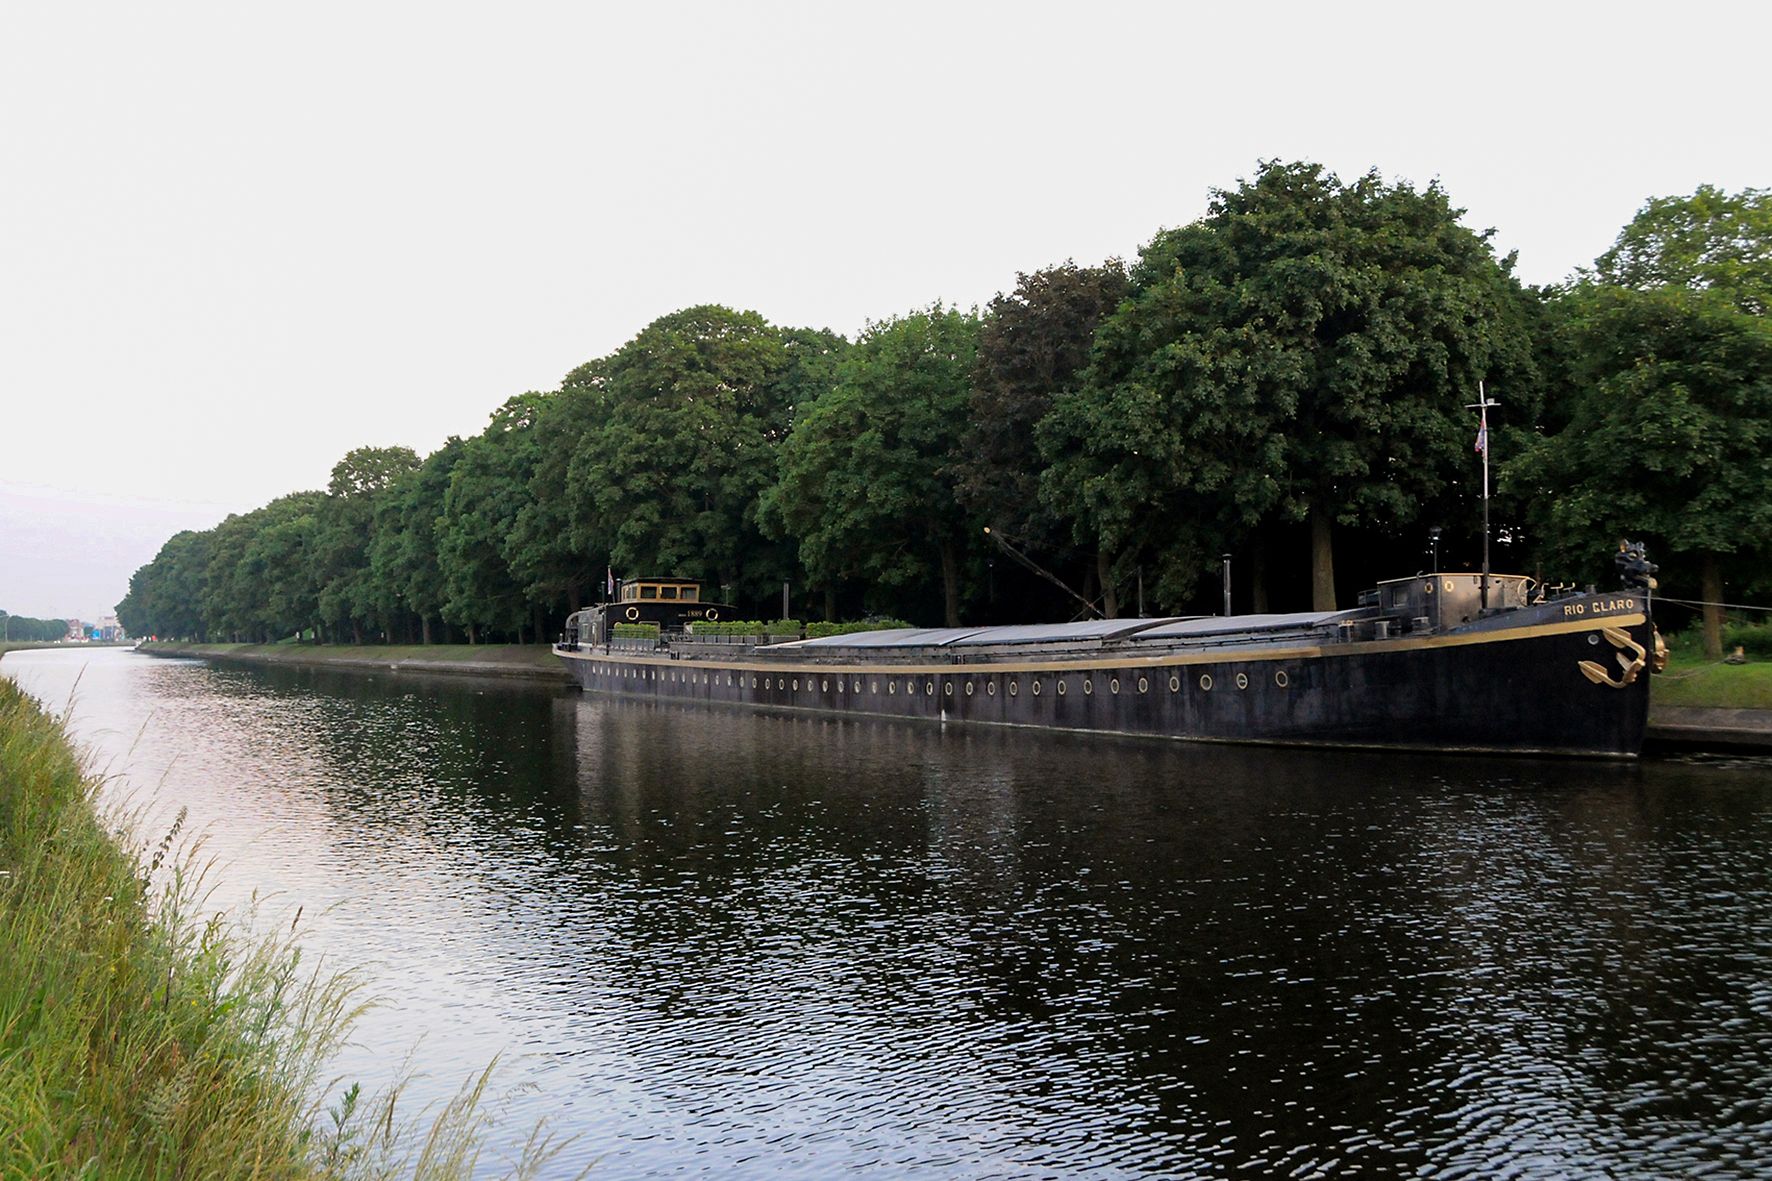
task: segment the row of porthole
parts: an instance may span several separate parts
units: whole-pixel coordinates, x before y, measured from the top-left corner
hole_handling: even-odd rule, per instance
[[[752,688],[770,689],[800,691],[800,679],[776,678],[759,678],[753,675],[750,679]],[[667,675],[669,683],[718,684],[718,674],[671,672]],[[631,679],[659,680],[658,670],[623,667],[618,674]],[[1283,689],[1289,686],[1289,676],[1285,670],[1277,670],[1274,675],[1274,683]],[[1215,685],[1211,674],[1201,674],[1198,683],[1202,691],[1211,691]],[[1247,689],[1250,681],[1246,673],[1238,672],[1233,681],[1239,690]],[[1180,692],[1181,686],[1179,677],[1172,675],[1167,683],[1170,693]],[[1142,676],[1137,679],[1137,690],[1141,695],[1149,691],[1149,680]],[[1109,692],[1116,695],[1121,691],[1120,680],[1116,677],[1109,680]],[[1061,678],[1056,681],[1057,692],[1061,697],[1068,693],[1068,683]],[[1008,683],[1009,696],[1019,695],[1019,680],[1011,679]],[[1085,678],[1082,683],[1084,695],[1093,695],[1093,680]],[[1042,694],[1042,681],[1035,679],[1031,683],[1031,691],[1036,697]],[[906,680],[904,692],[909,696],[916,693],[915,680]],[[898,694],[898,682],[889,680],[886,687],[889,695]],[[966,696],[974,694],[974,683],[968,679],[963,685]],[[931,681],[924,684],[924,694],[933,696],[936,684]],[[988,681],[985,686],[987,695],[996,695],[996,682]],[[945,695],[953,696],[953,681],[943,681]],[[611,669],[597,665],[594,671],[601,675],[610,675]],[[869,693],[879,693],[879,681],[870,681]],[[730,672],[726,676],[727,687],[733,687],[738,683]],[[820,680],[820,691],[829,692],[831,681]],[[838,693],[845,692],[845,681],[840,678],[836,681]],[[854,681],[853,692],[862,693],[862,682]],[[807,689],[813,683],[807,679]]]

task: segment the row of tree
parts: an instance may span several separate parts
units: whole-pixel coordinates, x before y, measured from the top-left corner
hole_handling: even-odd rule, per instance
[[[1502,403],[1492,423],[1498,565],[1583,581],[1601,579],[1616,536],[1646,537],[1678,586],[1720,602],[1724,583],[1763,591],[1772,526],[1772,330],[1772,203],[1762,191],[1652,200],[1590,272],[1557,289],[1526,288],[1436,184],[1419,189],[1369,174],[1346,183],[1317,165],[1273,163],[1214,199],[1204,219],[1156,235],[1131,266],[1065,264],[1025,275],[981,313],[938,305],[869,325],[853,343],[829,331],[775,327],[756,314],[707,305],[664,315],[617,351],[570,372],[557,390],[509,399],[480,434],[421,458],[406,448],[361,448],[341,459],[325,492],[295,493],[203,532],[179,533],[134,578],[118,613],[132,634],[266,640],[306,632],[326,641],[544,638],[616,573],[699,577],[723,599],[762,612],[791,584],[800,610],[831,617],[880,612],[928,622],[1062,617],[1082,611],[1211,609],[1221,554],[1234,555],[1240,608],[1328,607],[1371,580],[1419,570],[1431,526],[1445,566],[1470,565],[1481,551],[1480,456],[1473,448],[1479,388]]]
[[[59,641],[68,635],[68,621],[58,619],[42,619],[13,615],[0,609],[0,640],[16,642],[46,642]]]

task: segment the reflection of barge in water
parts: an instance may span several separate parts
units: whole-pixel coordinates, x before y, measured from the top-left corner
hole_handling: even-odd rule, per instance
[[[730,609],[686,597],[695,583],[661,579],[626,585],[623,600],[578,612],[557,652],[585,690],[651,700],[732,704],[1235,742],[1618,756],[1635,755],[1641,746],[1648,709],[1648,665],[1657,659],[1658,643],[1650,614],[1648,565],[1636,549],[1634,570],[1620,555],[1627,590],[1545,596],[1525,577],[1492,575],[1473,574],[1426,574],[1382,584],[1351,610],[1275,615],[1119,619],[1027,626],[887,630],[773,643],[694,635],[681,621],[730,617]],[[664,627],[658,639],[616,637],[613,623],[655,621]],[[657,597],[669,587],[674,607]]]

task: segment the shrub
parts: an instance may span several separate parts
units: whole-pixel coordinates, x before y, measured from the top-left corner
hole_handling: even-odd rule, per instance
[[[908,628],[913,625],[901,620],[888,618],[843,622],[813,622],[806,627],[806,638],[819,638],[871,631]]]
[[[803,621],[792,619],[778,619],[767,623],[766,628],[766,634],[773,635],[799,635],[804,627]]]
[[[1764,659],[1772,659],[1772,624],[1736,624],[1725,629],[1723,639],[1725,653],[1731,652],[1739,645],[1747,654]]]
[[[660,626],[656,623],[640,622],[642,623],[618,623],[613,626],[611,635],[615,638],[642,638],[657,639],[660,634]]]
[[[760,621],[748,620],[746,621],[695,621],[690,626],[691,633],[700,636],[747,636],[763,634],[764,624]]]

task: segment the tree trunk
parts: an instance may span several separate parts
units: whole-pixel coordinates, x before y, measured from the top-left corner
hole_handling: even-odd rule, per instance
[[[477,624],[471,623],[467,625],[466,631],[469,645],[477,645],[478,641],[477,634]]]
[[[837,595],[835,585],[827,585],[824,589],[823,595],[824,599],[824,617],[827,622],[837,622]]]
[[[1704,651],[1707,659],[1714,661],[1722,659],[1722,635],[1724,590],[1719,563],[1716,554],[1706,552],[1701,563],[1701,597],[1704,601],[1702,612],[1703,638]]]
[[[421,634],[421,643],[427,646],[431,644],[431,622],[427,613],[420,616]]]
[[[1103,615],[1109,619],[1117,619],[1119,614],[1117,598],[1112,579],[1111,566],[1108,554],[1105,550],[1098,550],[1096,557],[1096,568],[1101,587],[1103,604]]]
[[[1251,552],[1249,578],[1251,590],[1251,611],[1255,614],[1265,614],[1269,612],[1269,602],[1266,583],[1265,549],[1258,539]]]
[[[1310,516],[1312,559],[1312,579],[1313,611],[1332,611],[1336,609],[1331,528],[1332,522],[1328,511],[1313,506]]]
[[[960,627],[959,594],[959,578],[958,559],[952,540],[943,540],[941,547],[941,562],[943,581],[945,618],[947,627]]]
[[[363,641],[360,623],[355,617],[351,621],[352,643],[356,646],[361,646]]]

